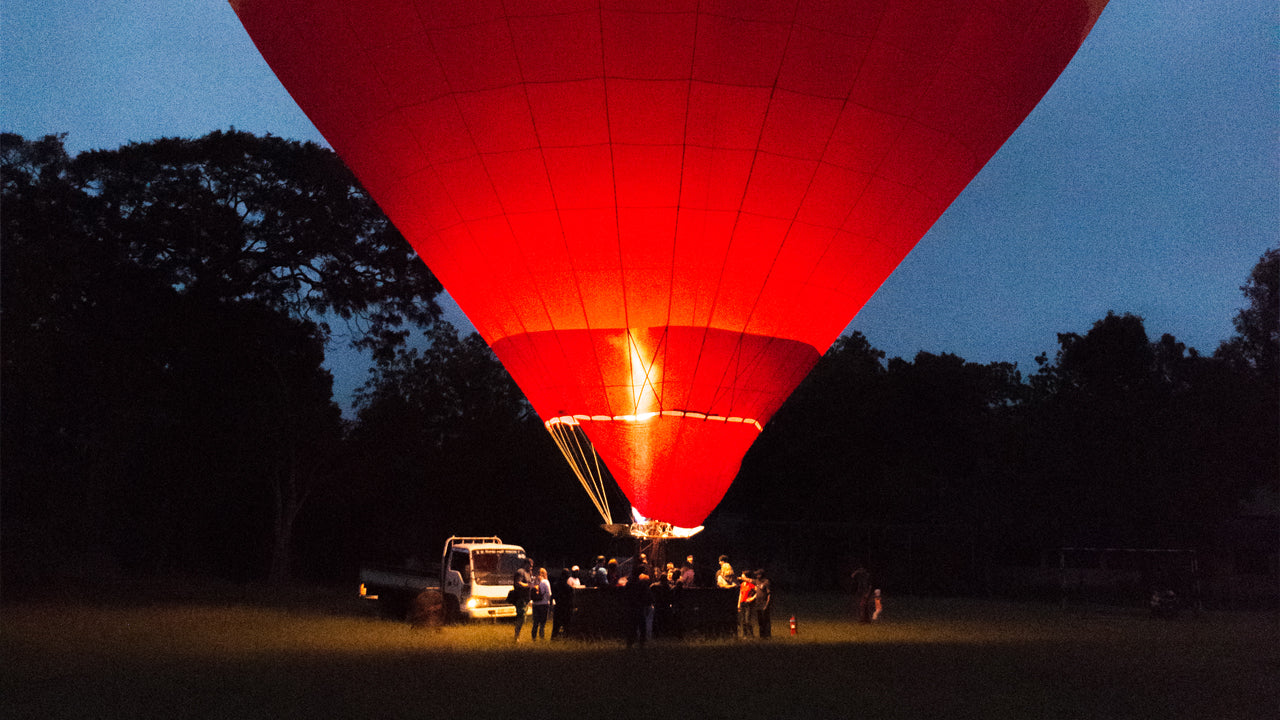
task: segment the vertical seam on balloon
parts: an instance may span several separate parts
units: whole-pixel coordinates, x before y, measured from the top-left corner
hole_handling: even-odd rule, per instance
[[[859,103],[850,102],[862,70],[865,66],[866,58],[874,44],[886,11],[883,5],[876,19],[875,27],[870,34],[870,39],[867,45],[867,50],[860,59],[859,63],[842,106],[841,114],[850,104],[862,107]],[[810,270],[805,282],[806,286],[821,265],[822,260],[836,242],[844,223],[852,213],[858,202],[865,193],[868,186],[869,181],[858,193],[839,225],[831,229],[831,236],[818,259]],[[838,115],[832,130],[832,136],[839,126],[840,116]]]
[[[428,26],[423,20],[419,6],[415,2],[413,9],[423,36],[427,43],[433,59],[443,72],[443,66],[432,41]],[[414,143],[426,162],[425,169],[439,177],[439,173],[435,163],[430,160],[430,156],[417,133],[413,131],[412,135]],[[459,218],[463,217],[462,213],[446,184],[441,180],[441,187],[451,207],[457,214]],[[348,18],[344,16],[343,21],[352,36],[358,38]],[[469,226],[461,222],[468,236],[474,245],[475,239]],[[387,89],[389,94],[390,89],[383,74],[378,72],[379,82]],[[362,54],[367,54],[367,49],[361,42],[360,47]],[[392,115],[403,108],[398,106],[391,110]],[[438,237],[440,232],[433,225],[433,229]],[[425,262],[420,256],[419,261]],[[418,249],[414,248],[416,254]]]
[[[622,296],[624,327],[629,337],[629,321],[625,275],[623,271],[620,222],[618,202],[618,182],[610,113],[609,94],[609,77],[605,58],[607,42],[605,30],[603,3],[598,3],[597,7],[600,28],[601,46],[600,64],[605,108],[605,127],[610,160],[610,175],[612,186],[615,227],[615,246],[617,251],[619,284]],[[607,409],[613,414],[608,392],[604,392]]]
[[[515,234],[506,215],[505,208],[495,186],[486,163],[473,134],[458,103],[458,93],[454,88],[448,75],[444,74],[446,84],[449,90],[449,95],[457,110],[473,146],[498,201],[499,205],[503,212],[503,217],[514,241]],[[444,68],[427,25],[423,20],[419,6],[415,3],[414,10],[424,31],[424,35],[433,58],[439,67]],[[521,331],[527,335],[530,330],[525,326],[524,319],[514,306],[509,295],[503,292],[502,296],[510,314],[514,319]],[[462,224],[475,247],[481,247],[477,241],[469,223],[463,218]],[[508,36],[512,43],[512,51],[515,56],[514,37],[512,39],[508,20],[507,24]],[[445,192],[450,195],[450,201],[453,202],[452,197],[447,187],[442,183]],[[528,267],[521,253],[521,260],[525,263],[526,273]],[[503,18],[507,18],[504,6]],[[459,211],[459,218],[463,217]]]
[[[787,36],[770,89],[769,98],[761,124],[751,162],[735,216],[726,253],[708,314],[708,328],[714,320],[714,315],[724,281],[725,270],[732,252],[740,218],[743,212],[746,196],[749,190],[757,159],[762,151],[760,146],[778,88],[782,67],[794,33],[800,2],[793,3],[792,17],[787,30]],[[730,366],[736,364],[736,360],[726,365],[711,399],[710,407],[714,407],[725,392],[725,379],[729,373]],[[704,334],[702,345],[699,350],[698,360],[695,364],[694,376],[701,363],[702,353],[706,343],[706,334]],[[739,331],[732,357],[736,358],[741,349],[742,333]],[[730,391],[729,406],[732,410],[736,394]]]
[[[891,150],[896,147],[906,132],[908,125],[914,123],[923,127],[930,127],[916,120],[915,115],[918,110],[924,92],[918,94],[913,105],[905,113],[899,114],[893,114],[902,118],[903,122],[902,126],[895,135],[890,145]],[[973,10],[971,9],[965,16],[952,36],[946,49],[939,54],[939,62],[929,79],[930,84],[936,80],[939,73],[943,67],[947,66],[947,58],[955,44],[963,25],[971,20]],[[850,207],[849,211],[842,220],[840,226],[834,234],[831,243],[828,244],[828,248],[824,251],[823,256],[825,257],[827,251],[830,250],[831,245],[835,243],[839,235],[840,230],[852,215],[857,205],[856,201]],[[887,160],[890,153],[886,154],[869,173],[870,178],[874,179],[878,178],[887,182],[894,182],[878,173]],[[866,238],[868,243],[872,243],[881,248],[887,248],[892,249],[894,246],[888,244],[880,237]],[[904,197],[894,208],[890,217],[896,217],[901,211],[906,202]],[[920,192],[918,184],[907,185],[895,182],[894,184],[899,185],[904,188]],[[860,200],[870,186],[870,180],[858,195]],[[875,42],[878,35],[878,27],[877,33],[873,33],[871,44],[868,45],[868,52],[870,52],[870,48]],[[887,274],[877,285],[877,288],[888,280]],[[954,134],[942,131],[950,137],[954,138]],[[1042,8],[1045,2],[1041,2],[1038,8]],[[923,233],[921,237],[916,239],[917,243],[923,237]],[[909,52],[911,51],[906,48],[900,48]],[[859,75],[862,68],[860,65],[859,70]],[[938,156],[935,152],[934,159]],[[926,84],[926,90],[930,85]],[[857,78],[855,74],[855,85]],[[875,294],[873,289],[871,294]],[[880,18],[883,19],[883,13]],[[864,251],[863,255],[867,254]],[[897,268],[895,263],[894,268]]]
[[[586,311],[586,303],[580,279],[574,266],[569,249],[560,207],[547,162],[545,150],[532,109],[528,93],[528,83],[524,75],[520,56],[515,46],[514,34],[511,28],[511,17],[503,1],[503,13],[511,39],[522,91],[535,137],[551,197],[561,240],[564,246],[574,284],[583,316],[584,323],[590,337],[591,323]],[[553,318],[548,311],[549,324],[566,365],[570,365],[569,357]],[[596,361],[596,374],[599,378],[601,387],[604,387],[605,383],[595,343],[591,343],[591,349]],[[559,408],[557,412],[564,413],[569,408]],[[603,48],[603,35],[601,41]]]
[[[450,96],[458,110],[464,127],[475,151],[476,157],[480,162],[498,204],[502,218],[514,242],[516,235],[504,203],[485,160],[486,154],[481,150],[469,124],[461,109],[458,99],[459,91],[454,90],[450,83]],[[521,332],[530,336],[532,332],[526,324],[521,312],[517,310],[511,300],[510,295],[504,292],[502,296]],[[502,18],[504,26],[508,32],[508,39],[511,43],[513,56],[516,56],[514,38],[511,32],[509,17],[504,4]],[[519,257],[525,273],[531,278],[528,261],[518,245],[513,242],[513,246]],[[539,303],[550,324],[551,313],[540,295]],[[545,368],[545,373],[549,374],[550,368]],[[434,44],[431,51],[435,53]],[[470,226],[467,233],[471,235]],[[519,64],[517,55],[517,69]]]
[[[795,211],[789,220],[787,228],[770,263],[769,267],[761,284],[761,294],[756,297],[747,313],[743,323],[743,327],[738,336],[738,346],[735,350],[735,357],[740,357],[742,339],[746,334],[776,265],[777,261],[790,238],[804,200],[811,188],[822,163],[820,158],[815,166],[805,190]],[[756,351],[747,366],[754,367],[778,338],[771,335],[755,334],[766,339],[766,342]],[[823,155],[830,141],[830,135],[824,147]]]
[[[457,97],[437,50],[432,37],[432,29],[422,16],[420,5],[416,1],[413,5],[414,12],[432,58],[440,69],[446,85],[448,89],[446,95],[451,98],[457,108]],[[471,228],[469,223],[461,211],[448,186],[441,177],[441,187],[459,218],[459,223],[475,248],[480,249],[481,247]],[[439,177],[439,172],[434,162],[429,162],[427,167]],[[511,315],[519,320],[519,316],[510,305],[511,300],[507,299],[507,304],[511,310]],[[460,117],[462,109],[458,108]],[[474,138],[471,138],[473,145],[475,144]],[[416,134],[414,142],[418,142]],[[470,128],[467,133],[470,137]],[[477,146],[477,156],[479,155]]]
[[[831,142],[839,126],[840,119],[847,108],[851,103],[851,96],[864,63],[859,63],[858,68],[850,85],[842,100],[840,109],[836,116],[823,147],[805,190],[801,197],[794,214],[790,219],[782,240],[766,275],[762,289],[767,285],[769,278],[784,247],[789,239],[798,219],[799,212],[813,185],[817,174],[825,160]],[[747,316],[743,329],[744,334],[749,325],[760,299],[758,295]],[[824,257],[831,244],[838,235],[839,228],[835,228],[832,234],[832,238],[824,250],[823,255]],[[877,18],[877,30],[879,24],[883,19],[885,12],[882,7],[880,14]],[[876,33],[872,31],[872,42]],[[785,49],[783,59],[784,63],[786,59]],[[869,53],[871,43],[867,44]],[[796,92],[801,95],[808,95],[805,93]],[[796,22],[793,17],[793,28]],[[809,278],[814,271],[810,270]],[[865,63],[865,53],[862,59]],[[772,344],[773,337],[769,337]]]
[[[522,265],[527,276],[532,280],[532,274],[529,270],[529,264],[524,252],[516,241],[516,234],[503,200],[494,181],[486,159],[486,153],[481,151],[464,114],[463,119],[464,126],[475,147],[477,156],[481,163],[494,194],[501,212],[502,218],[512,238],[515,251],[519,257]],[[504,2],[502,6],[502,15],[503,25],[507,31],[512,50],[512,54],[516,59],[518,72],[520,67],[516,54],[514,38],[511,30],[510,21]],[[551,313],[539,292],[539,304],[547,318],[548,325],[551,325]],[[517,312],[516,319],[523,332],[527,334],[532,331],[525,325],[523,317]],[[457,102],[457,93],[454,97],[455,105]],[[461,116],[461,107],[459,111]]]
[[[692,99],[692,84],[694,80],[694,69],[697,63],[698,31],[701,21],[701,0],[698,0],[694,10],[694,26],[688,79],[687,77],[684,123],[682,130],[680,172],[678,181],[675,208],[675,220],[672,227],[672,242],[668,291],[666,320],[660,345],[663,349],[664,367],[666,354],[670,352],[669,335],[672,320],[677,276],[676,269],[677,251],[680,235],[679,231],[682,205],[684,172],[687,159],[689,123]],[[689,392],[678,400],[679,406],[687,406],[689,398]],[[659,396],[659,410],[663,407],[662,396]]]
[[[817,261],[810,270],[806,279],[806,285],[810,282],[824,259],[838,241],[842,229],[858,204],[865,195],[870,184],[869,180],[857,193],[845,215],[837,225],[831,229],[831,235]],[[879,26],[883,21],[886,10],[882,7],[876,21],[876,26],[871,33],[866,52],[860,60],[841,112],[851,105],[858,107],[866,107],[869,111],[874,109],[851,100],[853,92],[856,87],[866,60],[879,34]],[[839,116],[832,132],[834,136],[835,128],[839,126]],[[868,173],[870,178],[876,177],[874,171]]]

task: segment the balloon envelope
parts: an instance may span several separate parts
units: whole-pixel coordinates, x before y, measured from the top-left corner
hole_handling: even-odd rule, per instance
[[[1049,89],[1097,19],[1106,0],[899,0],[645,1],[232,0],[240,19],[279,79],[476,325],[544,420],[579,422],[635,507],[647,517],[688,527],[699,524],[718,504],[759,430],[876,289]]]

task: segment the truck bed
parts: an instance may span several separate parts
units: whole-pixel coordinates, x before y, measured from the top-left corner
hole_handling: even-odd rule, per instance
[[[415,591],[420,592],[428,588],[439,588],[439,579],[425,571],[419,572],[402,569],[379,567],[366,567],[360,569],[360,582],[366,586],[370,594],[386,590],[399,591]]]

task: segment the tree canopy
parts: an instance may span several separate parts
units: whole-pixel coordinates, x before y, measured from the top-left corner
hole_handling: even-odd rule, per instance
[[[165,567],[219,558],[256,557],[278,577],[287,576],[292,527],[303,501],[335,464],[316,462],[331,455],[342,431],[329,373],[321,367],[331,316],[358,325],[357,342],[378,357],[392,357],[413,326],[428,326],[439,317],[438,284],[333,153],[318,146],[230,131],[193,139],[164,139],[69,157],[57,136],[30,141],[9,133],[0,138],[3,201],[1,273],[6,518],[33,542],[59,541],[82,547],[104,547],[138,565]],[[201,527],[234,544],[211,553]],[[51,507],[54,523],[35,523]]]
[[[6,578],[56,558],[108,556],[125,568],[283,579],[295,571],[332,580],[365,560],[424,553],[447,533],[510,534],[537,549],[579,547],[595,538],[594,513],[533,411],[489,348],[440,320],[439,285],[332,153],[317,146],[230,131],[191,140],[165,139],[69,157],[58,137],[0,136],[0,320],[0,439],[6,553],[36,553],[37,562],[5,564]],[[725,520],[968,528],[975,556],[1008,559],[1039,548],[1089,544],[1195,547],[1211,544],[1251,494],[1278,485],[1280,250],[1271,249],[1246,280],[1234,336],[1205,356],[1166,334],[1153,341],[1141,316],[1111,312],[1084,331],[1063,332],[1030,374],[1010,363],[977,364],[947,353],[888,359],[858,332],[839,339],[763,431],[709,527]],[[372,373],[357,395],[357,417],[345,423],[332,399],[332,378],[322,364],[333,320],[352,323],[358,345],[371,351]]]
[[[1041,355],[1037,372],[1025,379],[1012,363],[975,364],[951,355],[920,352],[913,360],[888,360],[857,333],[832,347],[754,445],[723,507],[762,520],[843,520],[867,524],[948,523],[994,528],[1029,545],[1195,546],[1207,542],[1259,488],[1276,487],[1278,460],[1275,436],[1280,395],[1265,373],[1269,351],[1247,349],[1276,346],[1264,334],[1278,313],[1275,303],[1254,301],[1277,253],[1269,251],[1244,290],[1251,303],[1236,322],[1241,334],[1225,342],[1214,358],[1202,356],[1167,334],[1152,342],[1140,316],[1110,313],[1085,333],[1060,333],[1054,359]],[[1248,333],[1264,336],[1261,342],[1247,341]]]

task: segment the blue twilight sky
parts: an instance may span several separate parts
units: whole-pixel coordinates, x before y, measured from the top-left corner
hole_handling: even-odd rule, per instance
[[[1278,11],[1276,0],[1112,0],[1079,53],[1044,100],[850,324],[890,356],[913,357],[917,351],[950,352],[974,362],[1015,361],[1024,372],[1035,371],[1034,355],[1056,349],[1056,332],[1084,332],[1110,310],[1141,314],[1153,339],[1167,332],[1206,354],[1232,333],[1231,317],[1243,303],[1239,288],[1261,254],[1280,239],[1280,79]],[[260,57],[224,0],[6,0],[0,11],[0,128],[29,137],[64,132],[71,153],[167,136],[193,137],[227,127],[297,139],[323,141]],[[330,354],[340,400],[365,378],[358,356],[336,351]]]

